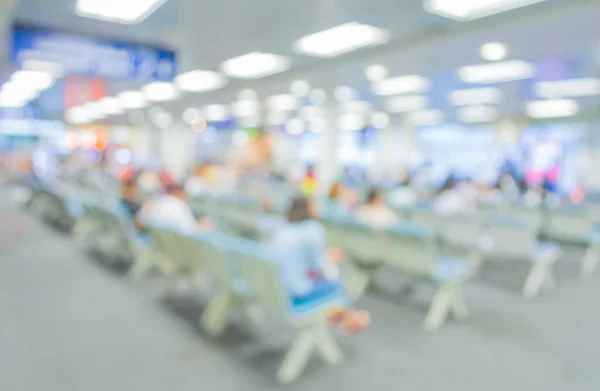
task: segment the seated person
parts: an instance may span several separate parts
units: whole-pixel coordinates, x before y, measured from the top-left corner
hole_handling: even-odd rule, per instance
[[[314,220],[314,214],[312,203],[304,197],[295,198],[287,215],[287,223],[280,227],[267,246],[277,261],[283,284],[288,293],[293,304],[298,305],[338,292],[346,297],[339,275],[339,270],[336,264],[342,261],[344,257],[340,250],[328,249],[325,229],[318,221]],[[331,320],[343,324],[346,332],[351,333],[358,331],[369,324],[370,318],[369,314],[363,311],[340,309],[331,314]]]
[[[324,215],[336,217],[343,216],[349,213],[350,209],[349,202],[344,197],[344,189],[341,182],[335,182],[331,187],[327,198],[321,206],[321,215]]]
[[[207,163],[195,165],[194,173],[185,181],[185,189],[187,194],[191,196],[196,196],[200,195],[205,192],[207,187],[206,178],[208,172],[209,166]]]
[[[462,215],[474,213],[476,210],[476,200],[473,196],[472,187],[468,183],[462,184],[450,177],[445,183],[438,194],[434,202],[434,209],[438,214],[447,216],[450,215]]]
[[[159,225],[166,228],[186,232],[184,233],[204,232],[212,229],[212,224],[209,220],[201,219],[196,219],[192,210],[188,203],[188,199],[183,187],[179,185],[169,185],[166,189],[166,194],[162,195],[158,199],[148,206],[147,211],[143,213],[145,220]]]
[[[138,214],[142,208],[141,202],[138,200],[140,199],[139,194],[137,183],[134,178],[124,183],[122,187],[121,196],[120,200],[122,205],[132,220],[133,224],[137,230],[144,230],[144,225],[140,222],[138,218]]]
[[[271,237],[285,222],[284,218],[280,215],[274,212],[274,208],[269,201],[265,199],[262,203],[261,208],[263,213],[261,215],[258,220],[257,227],[261,238]]]
[[[359,209],[357,215],[357,220],[362,223],[378,229],[385,229],[390,228],[398,223],[398,218],[394,212],[386,205],[384,197],[380,190],[375,189],[371,190],[367,198],[367,203],[360,208]]]

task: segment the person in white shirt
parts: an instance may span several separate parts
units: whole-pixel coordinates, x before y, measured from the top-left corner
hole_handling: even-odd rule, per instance
[[[187,201],[187,196],[182,186],[178,185],[172,185],[167,187],[166,194],[160,197],[148,207],[148,211],[144,212],[144,220],[152,224],[153,223],[169,229],[178,230],[186,233],[203,232],[212,229],[212,224],[207,220],[198,220],[194,215]]]
[[[364,224],[371,226],[377,229],[388,229],[398,223],[398,218],[394,212],[386,205],[384,195],[378,190],[371,190],[367,199],[367,203],[358,210],[357,216],[357,220]]]

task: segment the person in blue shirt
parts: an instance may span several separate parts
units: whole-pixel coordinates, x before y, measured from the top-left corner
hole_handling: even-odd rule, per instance
[[[287,215],[287,224],[282,225],[276,232],[267,246],[277,261],[283,285],[287,291],[293,305],[302,305],[331,296],[339,295],[348,299],[340,278],[338,264],[344,260],[344,253],[338,249],[328,249],[325,229],[315,218],[313,203],[304,197],[295,198]],[[367,312],[344,309],[340,309],[331,314],[331,320],[343,325],[346,332],[353,333],[367,326],[370,322],[370,316]]]

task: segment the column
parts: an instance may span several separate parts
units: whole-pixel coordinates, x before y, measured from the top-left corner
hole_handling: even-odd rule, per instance
[[[339,171],[339,163],[337,153],[337,111],[335,106],[328,105],[323,108],[323,118],[325,125],[324,129],[320,136],[321,137],[319,149],[319,153],[316,159],[315,171],[317,182],[316,194],[326,194],[331,186],[337,178]]]
[[[160,141],[160,153],[161,160],[164,166],[173,176],[177,180],[183,180],[185,175],[192,166],[194,162],[193,146],[194,147],[192,130],[189,127],[181,123],[177,122],[167,129],[161,129],[158,138]]]

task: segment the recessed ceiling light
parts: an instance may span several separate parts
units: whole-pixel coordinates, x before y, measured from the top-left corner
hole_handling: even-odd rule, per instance
[[[120,100],[122,106],[128,109],[137,109],[141,108],[146,107],[147,103],[142,93],[138,91],[125,91],[117,95]]]
[[[258,96],[255,90],[251,89],[243,89],[238,95],[238,99],[241,100],[253,100],[257,99],[257,95]]]
[[[573,100],[563,99],[559,99],[555,100],[535,101],[526,103],[526,111],[527,115],[533,118],[552,118],[567,117],[576,115],[579,110],[579,106],[577,102]]]
[[[105,97],[98,101],[99,106],[104,114],[109,115],[118,115],[124,112],[123,108],[119,99],[114,97]]]
[[[466,1],[456,0],[424,0],[424,6],[426,11],[461,21],[471,20],[504,12],[514,9],[546,1],[544,0],[471,0]]]
[[[371,115],[371,125],[376,128],[380,129],[384,129],[388,127],[390,123],[390,118],[388,114],[384,112],[376,112]]]
[[[588,78],[583,78],[581,79],[576,79],[540,82],[535,84],[535,90],[538,97],[545,98],[577,97],[600,95],[600,79]]]
[[[486,64],[461,67],[458,72],[460,79],[467,83],[480,84],[496,83],[519,80],[535,77],[536,69],[533,64],[519,60],[508,61]]]
[[[266,103],[270,110],[275,111],[290,111],[296,109],[298,103],[298,99],[294,95],[288,94],[283,94],[279,95],[274,95],[267,98]]]
[[[480,88],[476,88],[451,91],[450,100],[453,105],[462,106],[488,104],[498,104],[502,99],[503,95],[500,89],[493,87],[484,87]]]
[[[373,85],[373,92],[378,95],[386,96],[410,93],[421,93],[429,91],[431,84],[430,80],[420,76],[411,75],[407,76],[403,76],[386,79],[379,82]]]
[[[287,132],[291,135],[298,135],[304,132],[304,123],[301,119],[297,118],[292,118],[286,122],[286,127],[285,125]]]
[[[483,59],[490,61],[496,61],[503,60],[506,56],[508,52],[506,45],[498,42],[490,42],[482,45],[480,49],[480,53]]]
[[[230,59],[224,62],[221,67],[224,73],[231,77],[243,79],[255,79],[286,71],[290,66],[290,61],[288,58],[268,53],[257,52],[253,52],[242,56]]]
[[[324,104],[327,100],[327,96],[326,92],[322,89],[313,89],[310,94],[310,101],[315,105],[320,105]]]
[[[344,114],[338,118],[338,126],[341,130],[348,131],[356,131],[361,130],[365,127],[366,123],[364,116],[360,114]]]
[[[366,68],[365,75],[368,80],[372,82],[378,82],[384,80],[387,76],[388,73],[387,68],[381,65],[375,64],[376,65],[371,65]]]
[[[415,126],[431,126],[436,125],[444,121],[444,115],[442,111],[438,110],[426,110],[424,111],[416,112],[411,114],[409,118],[410,123]]]
[[[141,89],[146,99],[152,101],[167,101],[172,100],[177,98],[179,94],[177,89],[172,83],[164,82],[155,82],[146,85]]]
[[[296,80],[291,84],[290,88],[290,92],[294,95],[298,97],[304,97],[309,94],[310,90],[310,86],[306,81],[302,80]]]
[[[319,57],[333,57],[368,46],[372,46],[382,44],[388,40],[389,35],[385,30],[372,26],[362,24],[355,22],[351,22],[303,37],[294,43],[294,49],[296,52]]]
[[[225,121],[228,117],[228,111],[227,106],[218,104],[206,105],[203,110],[204,116],[208,121]]]
[[[194,70],[178,75],[174,80],[176,85],[179,90],[198,93],[216,90],[225,86],[227,82],[224,76],[217,72],[198,70]]]
[[[477,123],[492,122],[498,119],[498,109],[494,107],[482,106],[472,106],[468,107],[462,107],[457,110],[457,117],[459,121],[467,123]]]
[[[335,89],[334,94],[336,98],[339,102],[346,102],[351,100],[355,98],[356,94],[355,90],[349,87],[345,86],[340,86]]]
[[[76,13],[80,16],[97,19],[128,24],[140,23],[162,5],[167,1],[165,0],[129,0],[125,1],[115,0],[77,0]]]
[[[400,113],[421,110],[428,106],[428,101],[427,97],[420,95],[408,95],[406,96],[402,96],[390,98],[385,101],[383,105],[385,110],[392,113]]]
[[[354,100],[339,104],[340,111],[344,113],[354,113],[366,115],[372,111],[372,105],[370,102],[362,100]]]

